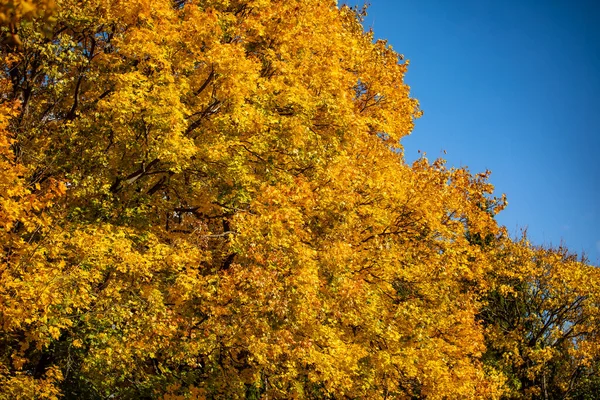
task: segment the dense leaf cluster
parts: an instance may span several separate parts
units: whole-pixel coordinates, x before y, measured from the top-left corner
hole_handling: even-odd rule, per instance
[[[533,248],[525,239],[512,242],[493,218],[505,206],[504,198],[493,198],[488,173],[476,174],[422,159],[410,166],[403,161],[400,139],[409,134],[421,112],[403,79],[408,64],[390,46],[362,30],[361,11],[339,6],[332,0],[90,0],[0,1],[0,171],[0,399],[137,399],[264,398],[591,399],[599,389],[600,347],[600,274],[564,251]]]

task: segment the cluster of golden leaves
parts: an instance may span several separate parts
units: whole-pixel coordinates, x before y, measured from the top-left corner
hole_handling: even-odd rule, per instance
[[[521,329],[504,336],[502,320],[492,318],[500,299],[523,299],[545,264],[530,246],[505,240],[493,217],[506,203],[493,197],[487,173],[475,175],[422,159],[410,166],[403,161],[399,140],[410,133],[421,112],[403,79],[408,64],[385,43],[364,32],[358,11],[323,0],[60,0],[31,6],[54,10],[51,18],[33,11],[24,18],[12,16],[3,28],[3,35],[19,38],[3,43],[0,102],[0,398],[330,398],[497,398],[521,393],[512,380],[531,377],[530,393],[535,394],[560,333],[543,328],[544,348],[526,347]],[[597,291],[571,292],[589,278],[597,289],[597,272],[580,263],[560,259],[547,284],[557,307],[582,298],[586,321],[597,311]],[[570,319],[558,328],[572,345],[569,355],[587,369],[597,361],[597,329]],[[546,300],[541,300],[539,320],[546,318]],[[509,355],[493,358],[492,349]],[[515,373],[509,367],[527,365]]]
[[[493,262],[496,267],[488,279],[494,286],[488,292],[481,314],[486,326],[487,357],[509,378],[507,382],[507,397],[518,399],[557,398],[572,398],[591,399],[598,395],[600,372],[599,322],[600,318],[600,275],[597,268],[581,262],[564,248],[548,249],[532,247],[525,237],[516,243],[504,239],[493,251]]]

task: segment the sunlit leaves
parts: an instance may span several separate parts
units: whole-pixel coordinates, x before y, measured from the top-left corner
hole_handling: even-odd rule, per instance
[[[496,251],[496,268],[490,276],[491,290],[482,311],[482,318],[486,326],[486,339],[489,347],[486,356],[506,374],[511,398],[543,398],[547,392],[553,398],[567,397],[580,390],[586,380],[597,374],[594,368],[600,356],[598,344],[599,278],[598,270],[581,262],[561,248],[555,250],[532,247],[524,237],[519,243],[503,241]]]
[[[263,398],[495,398],[515,390],[509,365],[520,368],[525,350],[533,366],[519,370],[535,379],[558,354],[553,347],[523,346],[520,331],[501,337],[502,320],[488,315],[496,299],[521,299],[522,283],[538,277],[533,252],[514,254],[522,246],[506,240],[493,218],[507,203],[495,197],[487,173],[473,175],[467,169],[447,169],[442,160],[404,163],[399,140],[410,132],[420,111],[403,80],[409,64],[385,43],[362,31],[360,13],[331,1],[79,1],[60,0],[49,19],[36,12],[11,21],[5,33],[18,35],[19,43],[7,41],[2,47],[0,138],[0,215],[2,247],[0,270],[0,382],[6,398]],[[547,293],[542,310],[554,310],[585,296],[585,317],[593,320],[592,291],[579,295],[573,288],[596,283],[572,263],[543,276]],[[597,360],[595,342],[584,335],[568,356],[590,371]],[[557,340],[569,327],[565,323],[545,332],[541,340]],[[546,315],[526,326],[530,336]],[[505,353],[490,358],[493,348]]]

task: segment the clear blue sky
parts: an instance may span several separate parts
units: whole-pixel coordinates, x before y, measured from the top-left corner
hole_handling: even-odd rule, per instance
[[[394,49],[411,61],[406,81],[411,87],[411,94],[420,101],[424,115],[417,123],[413,134],[402,141],[406,159],[411,161],[419,157],[418,150],[425,151],[430,159],[444,157],[450,166],[468,166],[473,173],[490,169],[497,193],[505,193],[510,204],[497,218],[514,236],[527,227],[529,238],[536,244],[555,245],[564,244],[573,252],[586,254],[592,264],[600,264],[600,1],[570,0],[371,0],[364,26],[374,30],[376,38],[387,39]],[[363,4],[363,1],[344,1],[348,4]]]

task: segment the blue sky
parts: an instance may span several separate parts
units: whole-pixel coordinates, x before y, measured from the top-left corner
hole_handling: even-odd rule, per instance
[[[586,254],[592,264],[600,265],[600,24],[600,2],[580,0],[513,0],[491,1],[479,0],[371,0],[364,27],[373,29],[377,38],[386,39],[393,48],[411,61],[406,81],[411,87],[411,94],[420,101],[424,115],[417,123],[413,134],[402,141],[406,159],[411,161],[419,157],[418,150],[424,151],[430,159],[444,157],[450,166],[468,166],[472,172],[492,170],[491,182],[496,186],[496,192],[507,194],[509,205],[497,218],[515,236],[525,227],[531,241],[537,244],[554,245],[564,244],[573,252]],[[350,4],[364,4],[360,1],[346,1]]]

